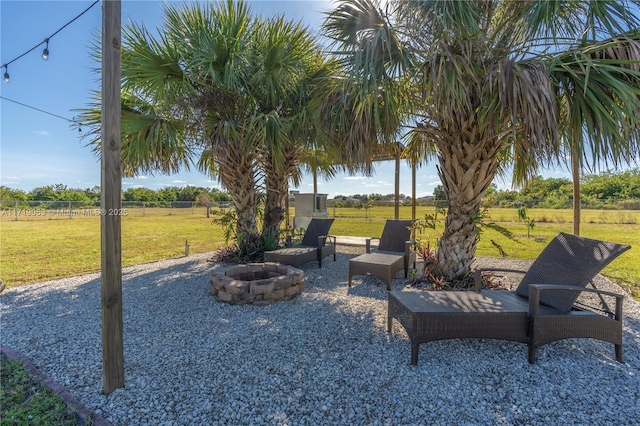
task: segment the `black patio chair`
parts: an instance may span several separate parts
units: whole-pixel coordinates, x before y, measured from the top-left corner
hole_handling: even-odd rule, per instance
[[[417,364],[419,344],[431,341],[456,338],[493,338],[528,343],[528,361],[534,364],[537,348],[550,342],[570,338],[593,338],[613,343],[615,348],[615,360],[623,362],[622,339],[622,328],[623,316],[622,307],[623,295],[586,287],[598,272],[630,247],[625,245],[606,242],[560,233],[546,247],[527,271],[484,268],[475,270],[476,291],[413,291],[393,292],[389,293],[388,316],[388,331],[391,331],[392,319],[396,318],[407,332],[412,343],[411,364]],[[494,290],[479,290],[482,282],[482,273],[487,270],[525,273],[516,291]],[[602,308],[585,307],[576,303],[579,294],[591,294],[603,301]],[[615,301],[614,309],[609,309],[605,300]]]
[[[264,252],[264,262],[273,262],[285,264],[296,267],[311,261],[318,261],[319,267],[322,267],[322,259],[333,254],[333,260],[336,261],[336,241],[335,236],[329,235],[329,231],[333,223],[334,219],[312,218],[303,236],[301,243],[293,246]]]

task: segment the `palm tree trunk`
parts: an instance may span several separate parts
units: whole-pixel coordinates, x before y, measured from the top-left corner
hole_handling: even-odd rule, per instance
[[[438,144],[440,152],[439,161],[440,165],[438,169],[449,204],[442,238],[438,241],[437,260],[440,273],[448,280],[460,279],[468,274],[475,255],[478,237],[476,232],[482,198],[484,193],[491,183],[497,171],[498,164],[497,160],[500,144],[493,141],[470,143],[461,136],[459,140]]]
[[[219,168],[218,172],[221,182],[227,190],[232,198],[237,217],[236,231],[236,235],[238,239],[238,245],[242,248],[243,241],[246,236],[257,235],[256,206],[256,186],[254,173],[255,157],[255,153],[244,153],[239,149],[233,149],[236,147],[230,146],[224,151],[220,150],[218,160]]]
[[[264,215],[263,228],[262,230],[263,234],[278,233],[282,222],[285,218],[285,210],[286,198],[288,191],[288,178],[281,176],[267,175],[265,179],[267,190]]]
[[[264,167],[265,174],[266,196],[264,216],[262,234],[278,233],[282,223],[286,216],[286,203],[288,195],[289,183],[289,179],[298,168],[300,154],[298,148],[291,148],[285,153],[284,166],[281,168],[276,168],[270,158],[267,157]]]

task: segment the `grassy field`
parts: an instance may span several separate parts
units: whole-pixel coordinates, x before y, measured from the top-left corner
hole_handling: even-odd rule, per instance
[[[93,216],[78,216],[71,219],[57,220],[8,220],[4,218],[0,221],[0,275],[9,286],[41,281],[96,271],[100,271],[100,218]],[[189,242],[191,254],[212,251],[225,245],[222,230],[203,215],[179,215],[155,214],[151,213],[144,216],[140,215],[126,216],[122,218],[122,250],[123,266],[127,266],[185,255],[185,241]]]
[[[97,215],[62,216],[50,214],[43,216],[19,216],[17,222],[12,215],[0,216],[0,276],[10,286],[64,277],[100,270],[100,221]],[[143,214],[141,209],[131,209],[122,219],[123,266],[182,256],[185,251],[185,241],[189,241],[191,254],[211,251],[224,246],[222,229],[205,216],[203,209],[168,210],[147,208]],[[528,239],[526,225],[518,220],[516,209],[491,209],[491,220],[509,229],[519,237],[517,241],[511,241],[494,231],[488,230],[482,236],[476,253],[481,256],[500,256],[498,249],[492,244],[492,240],[501,246],[511,259],[534,259],[554,235],[561,231],[572,233],[572,214],[571,210],[530,209],[527,214],[537,222]],[[640,289],[640,211],[583,210],[582,236],[628,244],[633,247],[604,270],[604,274],[636,291]],[[393,218],[393,207],[375,207],[367,209],[335,208],[336,220],[331,230],[334,235],[369,236],[380,235],[386,219]],[[433,207],[419,207],[416,216],[421,219],[425,213],[434,213]],[[411,218],[411,207],[401,207],[400,218]],[[437,234],[421,236],[430,239],[435,245]],[[330,206],[329,214],[332,218],[335,212]]]

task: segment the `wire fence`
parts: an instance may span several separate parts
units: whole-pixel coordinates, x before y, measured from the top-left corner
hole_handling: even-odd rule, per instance
[[[171,215],[180,216],[207,216],[207,209],[211,215],[211,210],[215,208],[229,208],[227,204],[207,206],[191,201],[144,202],[132,201],[123,201],[121,207],[118,211],[107,211],[100,208],[100,202],[91,203],[74,201],[24,201],[12,200],[10,201],[0,201],[0,218],[16,220],[39,220],[70,219],[84,217],[99,217],[103,215],[136,216],[158,216]]]
[[[5,200],[0,202],[0,220],[56,220],[98,217],[105,215],[117,215],[125,217],[155,217],[162,216],[214,218],[219,211],[228,211],[231,207],[230,203],[218,203],[207,206],[193,201],[123,201],[120,210],[108,212],[101,209],[99,202],[91,203],[75,201],[37,201]],[[536,217],[538,221],[570,221],[569,212],[572,208],[571,200],[560,201],[544,199],[488,205],[494,220],[503,221],[517,220],[517,209],[523,207],[529,209],[529,216]],[[640,223],[640,199],[633,200],[582,200],[581,206],[586,220],[598,223]],[[358,200],[328,200],[326,216],[335,218],[372,219],[388,219],[394,217],[394,202],[362,202]],[[417,203],[416,218],[422,218],[426,214],[433,214],[436,210],[447,207],[447,202],[443,200],[429,200]],[[412,208],[410,200],[401,200],[400,218],[411,218]],[[290,201],[290,215],[295,217],[295,200]]]

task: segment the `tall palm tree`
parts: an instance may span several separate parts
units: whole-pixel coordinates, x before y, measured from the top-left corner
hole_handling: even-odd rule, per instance
[[[170,174],[195,162],[200,170],[218,179],[231,195],[237,218],[236,234],[240,246],[260,236],[256,214],[260,184],[267,191],[263,230],[279,228],[282,217],[278,212],[288,188],[288,181],[297,175],[300,145],[309,135],[312,121],[316,79],[323,78],[324,69],[328,66],[309,31],[299,23],[288,22],[281,17],[271,18],[253,16],[246,3],[229,0],[204,5],[165,6],[165,23],[154,35],[142,25],[133,23],[124,28],[122,54],[123,100],[123,159],[127,174],[158,171]]]
[[[377,135],[360,133],[354,125],[345,140],[362,161],[368,161],[366,146],[394,130],[385,126],[403,121],[413,131],[407,148],[422,155],[434,154],[438,162],[438,171],[449,202],[444,231],[437,250],[439,270],[447,279],[458,279],[469,273],[476,249],[482,196],[502,166],[511,162],[516,164],[516,178],[523,180],[533,176],[537,167],[557,159],[561,151],[561,137],[569,134],[578,145],[589,140],[596,156],[602,155],[604,146],[610,146],[613,157],[619,155],[618,147],[638,146],[640,75],[637,68],[640,57],[639,21],[627,2],[603,0],[597,1],[426,0],[398,1],[384,8],[372,0],[345,0],[328,16],[325,26],[327,34],[334,39],[354,97],[378,104],[378,111],[371,107],[349,112],[368,129],[373,121],[378,122]]]
[[[259,109],[257,134],[261,146],[260,163],[264,174],[265,208],[262,232],[268,234],[277,233],[285,216],[286,201],[290,182],[298,184],[300,180],[300,166],[305,151],[314,146],[322,146],[323,138],[318,125],[318,118],[322,86],[335,67],[331,61],[326,60],[321,49],[306,29],[299,24],[285,21],[282,17],[274,17],[256,33],[254,46],[257,56],[262,58],[253,73],[254,77],[250,84],[251,95],[257,100]]]
[[[567,123],[562,127],[565,131],[563,138],[565,151],[564,156],[569,155],[573,184],[573,208],[574,212],[573,227],[575,236],[580,234],[580,187],[581,171],[587,168],[594,168],[599,164],[611,165],[616,168],[623,163],[630,164],[638,161],[640,149],[637,143],[640,128],[629,126],[618,126],[617,120],[609,120],[602,123],[596,123],[595,132],[599,126],[613,126],[611,130],[604,133],[618,133],[624,138],[599,138],[593,139],[589,135],[594,134],[593,130],[584,132],[582,128],[595,125],[588,123],[584,123],[579,120],[569,120],[569,117],[582,114],[581,109],[599,107],[596,105],[575,103],[576,96],[572,94],[568,97],[575,102],[566,102],[562,105],[568,110],[563,113]],[[636,72],[640,72],[640,64],[636,61],[640,54],[635,46],[614,40],[604,40],[599,43],[603,47],[584,52],[588,59],[593,59],[593,56],[611,60],[628,61],[623,67],[628,68]],[[588,70],[570,69],[569,72],[560,72],[559,79],[564,90],[569,92],[582,89],[571,81],[576,74],[584,74]],[[607,81],[598,81],[600,76],[594,76],[596,81],[591,81],[595,86],[594,90],[609,90],[605,85]],[[622,120],[626,119],[624,111],[614,110],[611,115]],[[618,76],[618,70],[614,67],[610,67],[606,72]],[[622,102],[633,102],[633,94],[629,93],[632,97]]]

